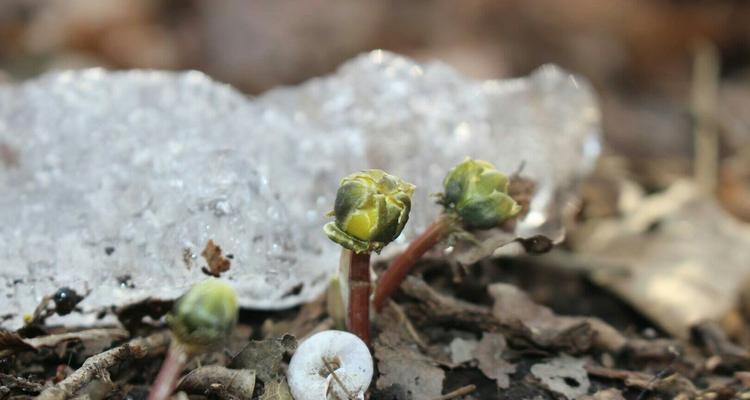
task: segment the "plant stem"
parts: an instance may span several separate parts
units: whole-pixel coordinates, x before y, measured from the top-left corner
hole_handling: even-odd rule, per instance
[[[394,293],[416,262],[429,250],[441,241],[450,226],[451,219],[443,213],[422,234],[409,244],[405,251],[393,259],[393,260],[380,278],[375,290],[374,303],[376,311],[380,312],[382,309],[386,300]]]
[[[370,282],[370,253],[360,253],[352,252],[350,261],[349,278],[349,298],[347,324],[348,330],[359,337],[369,346],[370,341],[369,322]]]
[[[188,360],[188,355],[185,348],[181,344],[177,343],[174,337],[170,346],[165,359],[149,393],[148,400],[165,400],[169,398],[175,389],[177,381]]]

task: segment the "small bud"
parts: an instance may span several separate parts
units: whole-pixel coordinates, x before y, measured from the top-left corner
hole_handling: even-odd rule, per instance
[[[480,160],[467,159],[453,168],[449,172],[444,181],[444,189],[443,202],[446,207],[454,210],[461,218],[466,227],[472,229],[489,229],[516,215],[521,211],[521,207],[508,194],[509,179],[495,168],[491,163]]]
[[[336,220],[325,225],[324,230],[330,239],[344,247],[357,253],[379,251],[387,244],[398,237],[408,220],[411,204],[411,197],[415,186],[380,170],[367,170],[344,177],[337,192],[333,214]]]
[[[212,278],[196,284],[177,301],[172,312],[167,318],[169,325],[178,340],[189,347],[193,347],[198,349],[217,346],[222,343],[231,332],[237,320],[238,306],[235,290],[228,284],[218,279]]]

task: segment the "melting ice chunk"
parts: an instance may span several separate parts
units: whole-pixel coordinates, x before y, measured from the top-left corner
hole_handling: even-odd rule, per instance
[[[66,286],[88,294],[80,306],[86,312],[137,301],[146,297],[173,298],[203,276],[201,251],[210,239],[233,257],[226,277],[236,286],[243,307],[272,309],[296,305],[320,294],[337,265],[339,248],[321,233],[340,178],[354,170],[380,167],[417,185],[410,222],[399,241],[403,243],[420,231],[440,212],[429,195],[438,191],[445,172],[467,156],[493,161],[501,169],[512,173],[524,162],[524,173],[540,183],[531,213],[518,228],[523,235],[557,229],[561,200],[594,163],[599,147],[599,112],[588,83],[554,67],[543,67],[527,78],[499,81],[472,81],[440,62],[425,65],[379,50],[354,58],[331,75],[248,99],[230,87],[215,82],[200,73],[83,71],[52,73],[20,85],[0,87],[0,140],[5,156],[0,163],[0,274],[2,326],[18,328],[23,313],[31,312],[42,297]]]

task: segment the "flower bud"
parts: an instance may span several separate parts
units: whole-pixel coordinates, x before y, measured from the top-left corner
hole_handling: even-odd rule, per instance
[[[348,249],[359,253],[363,252],[380,251],[384,246],[398,237],[408,220],[411,204],[411,197],[415,186],[382,171],[373,169],[352,174],[342,179],[336,197],[333,214],[336,220],[325,225],[324,230],[330,239]]]
[[[444,181],[444,187],[443,202],[446,207],[455,211],[461,218],[466,227],[472,229],[489,229],[516,215],[521,211],[521,207],[508,194],[509,179],[495,168],[491,163],[480,160],[467,159],[453,168],[449,172]]]
[[[167,318],[169,324],[177,339],[186,346],[200,349],[208,347],[213,347],[222,343],[231,332],[237,320],[238,306],[235,290],[228,284],[218,279],[212,278],[196,284],[177,301],[172,312]]]

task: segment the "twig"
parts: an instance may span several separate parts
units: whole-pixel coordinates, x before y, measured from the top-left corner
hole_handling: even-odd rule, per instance
[[[476,390],[476,385],[472,384],[468,385],[460,388],[435,398],[432,400],[448,400],[456,398],[470,393]]]
[[[111,339],[111,341],[126,339],[129,335],[126,330],[119,328],[96,328],[79,331],[67,332],[58,334],[54,334],[30,339],[24,339],[25,342],[36,349],[47,347],[54,347],[64,342],[77,341],[83,342],[107,339]]]
[[[130,359],[137,359],[162,352],[166,349],[170,339],[170,333],[165,331],[156,333],[144,338],[136,338],[122,345],[88,358],[81,367],[59,383],[44,390],[36,399],[41,400],[64,400],[70,398],[80,389],[95,377],[100,375],[102,370],[107,370],[121,362]]]
[[[339,379],[330,363],[325,357],[322,357],[322,360],[328,372],[345,393],[346,394],[348,399],[353,399],[355,398],[353,394],[349,391],[340,379]]]
[[[594,365],[585,365],[584,368],[589,375],[611,379],[621,380],[626,386],[649,390],[653,389],[653,385],[657,378],[653,375],[647,373],[634,371],[610,368]]]

